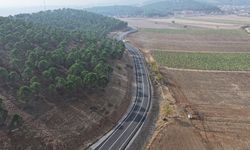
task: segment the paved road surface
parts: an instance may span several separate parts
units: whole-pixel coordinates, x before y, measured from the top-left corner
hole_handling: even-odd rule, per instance
[[[96,143],[96,144],[92,145],[90,149],[101,150],[123,150],[127,148],[129,144],[133,142],[133,140],[139,132],[142,127],[144,123],[151,105],[151,85],[148,72],[143,55],[141,54],[139,50],[132,45],[126,42],[125,45],[128,50],[133,58],[134,66],[134,71],[135,75],[134,75],[136,83],[136,94],[132,106],[128,112],[119,123],[116,127]],[[120,35],[117,39],[118,40],[122,41],[125,36],[136,31],[137,30],[133,29],[129,31]]]

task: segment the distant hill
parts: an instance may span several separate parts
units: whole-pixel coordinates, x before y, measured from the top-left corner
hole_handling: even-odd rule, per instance
[[[223,5],[250,5],[250,0],[217,0],[218,4]]]
[[[211,4],[220,5],[226,5],[239,6],[246,5],[250,5],[250,0],[197,0],[201,2],[206,2]]]
[[[203,2],[199,2],[192,0],[164,0],[166,1],[162,1],[156,2],[146,5],[143,6],[144,9],[146,14],[148,15],[152,15],[156,14],[161,15],[166,15],[173,12],[180,11],[186,11],[188,10],[193,11],[197,11],[210,13],[215,11],[219,11],[221,10],[217,7],[213,5]]]
[[[105,15],[110,16],[135,16],[141,14],[143,14],[143,8],[134,6],[129,6],[123,5],[121,6],[109,6],[95,7],[87,9],[87,11],[93,12],[96,13]]]
[[[132,6],[112,6],[96,7],[87,9],[87,11],[93,12],[105,15],[112,16],[167,16],[177,11],[196,11],[208,13],[214,12],[216,11],[220,11],[220,10],[217,6],[210,4],[206,2],[200,2],[193,0],[167,0],[163,1],[149,1],[145,2],[142,6],[138,7]]]

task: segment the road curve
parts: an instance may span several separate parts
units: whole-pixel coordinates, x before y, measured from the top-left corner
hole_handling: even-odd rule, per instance
[[[143,126],[146,119],[151,106],[151,82],[149,76],[148,70],[146,66],[145,60],[143,56],[139,50],[129,43],[125,42],[126,49],[128,50],[133,59],[134,65],[134,74],[136,87],[135,96],[133,100],[133,103],[126,114],[123,117],[119,123],[108,133],[102,138],[89,148],[91,150],[123,150],[127,148],[129,144],[131,144]],[[136,32],[138,30],[132,29],[130,31],[120,34],[117,38],[117,40],[121,41],[129,34]]]

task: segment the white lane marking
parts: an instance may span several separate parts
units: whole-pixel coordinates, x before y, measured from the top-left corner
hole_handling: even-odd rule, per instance
[[[146,109],[144,113],[143,112],[143,116],[139,122],[136,126],[137,127],[133,129],[133,130],[125,141],[122,145],[119,150],[121,150],[124,145],[124,144],[128,143],[127,142],[135,131],[139,126],[142,121],[143,121],[144,117],[147,113],[148,107],[150,104],[150,97],[149,96],[150,92],[149,87],[150,86],[149,83],[148,79],[149,81],[148,74],[146,76],[146,81],[148,86],[147,91],[148,89],[148,98],[147,96],[148,100],[148,101]],[[145,69],[146,69],[144,60],[143,63],[143,67],[145,72],[143,73],[148,73]],[[142,122],[144,123],[140,126],[142,127],[145,122]],[[139,131],[138,129],[137,133]]]
[[[135,120],[139,115],[141,110],[142,110],[143,106],[141,105],[140,109],[134,118],[131,122],[126,128],[114,142],[109,149],[110,150],[117,142],[124,134],[134,122]],[[143,71],[144,66],[142,67],[140,67],[140,73],[144,72]],[[145,111],[143,114],[143,117],[142,118],[136,126],[136,128],[141,121],[145,115]],[[143,85],[142,83],[143,87],[143,91],[145,91],[144,80],[143,81]],[[139,62],[140,65],[142,61],[141,59],[138,60]],[[144,103],[145,98],[144,95],[142,100]],[[130,138],[131,133],[129,136]],[[122,146],[124,144],[123,142]],[[133,130],[134,132],[134,129]],[[126,140],[127,142],[127,139]]]
[[[153,88],[152,90],[152,84],[149,76],[149,72],[148,69],[146,69],[147,75],[149,86],[149,96],[150,94],[149,99],[150,103],[149,107],[147,111],[149,112],[152,108],[152,98],[151,100],[152,96],[153,90],[152,92]],[[125,148],[125,150],[130,147],[133,142],[140,132],[142,128],[146,122],[147,121],[144,121],[140,127],[131,140],[130,140]],[[145,120],[147,119],[148,115],[147,114]],[[144,63],[146,62],[144,57]]]
[[[133,108],[128,115],[118,126],[120,126],[124,124],[124,122],[128,120],[129,117],[133,111],[138,102],[138,101],[137,99],[136,104],[134,104]],[[101,147],[97,148],[100,149],[108,142],[108,141],[119,129],[119,127],[106,139],[107,140],[103,143],[102,143]],[[137,70],[138,66],[137,63],[135,63],[136,69],[136,79],[138,82],[138,68]],[[134,62],[136,62],[137,58],[134,56],[135,60],[134,58]]]
[[[137,117],[139,113],[142,109],[143,108],[142,105],[141,105],[140,109],[134,118],[131,122],[120,135],[113,143],[110,147],[109,150],[111,149],[122,136],[128,129],[130,127]],[[142,68],[140,66],[140,72],[142,72]],[[144,84],[142,84],[143,86],[143,92],[144,90]],[[142,101],[144,101],[144,96],[143,99]],[[142,104],[144,103],[140,103]]]
[[[136,92],[135,97],[132,98],[134,99],[133,102],[130,107],[121,119],[119,120],[117,125],[109,132],[105,135],[99,140],[94,144],[91,146],[89,150],[95,150],[100,148],[98,148],[102,143],[106,143],[106,140],[110,139],[110,135],[111,137],[117,129],[118,130],[120,125],[127,119],[125,118],[128,118],[132,112],[133,109],[134,111],[135,105],[136,103],[137,105],[138,101],[136,101],[136,97],[137,93]],[[133,68],[135,75],[135,79],[136,81],[138,77],[136,75],[138,71],[135,68],[137,67],[135,66],[134,70]],[[134,61],[134,58],[136,58],[135,55],[134,57],[132,53],[131,55]],[[137,85],[136,88],[137,90]]]

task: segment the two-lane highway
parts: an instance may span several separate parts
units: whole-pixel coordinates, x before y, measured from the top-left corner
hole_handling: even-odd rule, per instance
[[[133,59],[134,65],[134,73],[136,88],[135,95],[132,106],[128,112],[113,130],[111,131],[96,143],[97,144],[92,145],[90,149],[101,150],[122,150],[127,148],[129,144],[133,142],[133,140],[139,132],[143,125],[150,109],[151,103],[151,84],[148,71],[146,65],[144,58],[140,51],[132,45],[128,43],[124,43],[126,47]],[[118,38],[118,40],[123,40],[124,36],[125,36],[136,31],[134,29],[130,31],[122,34]]]

